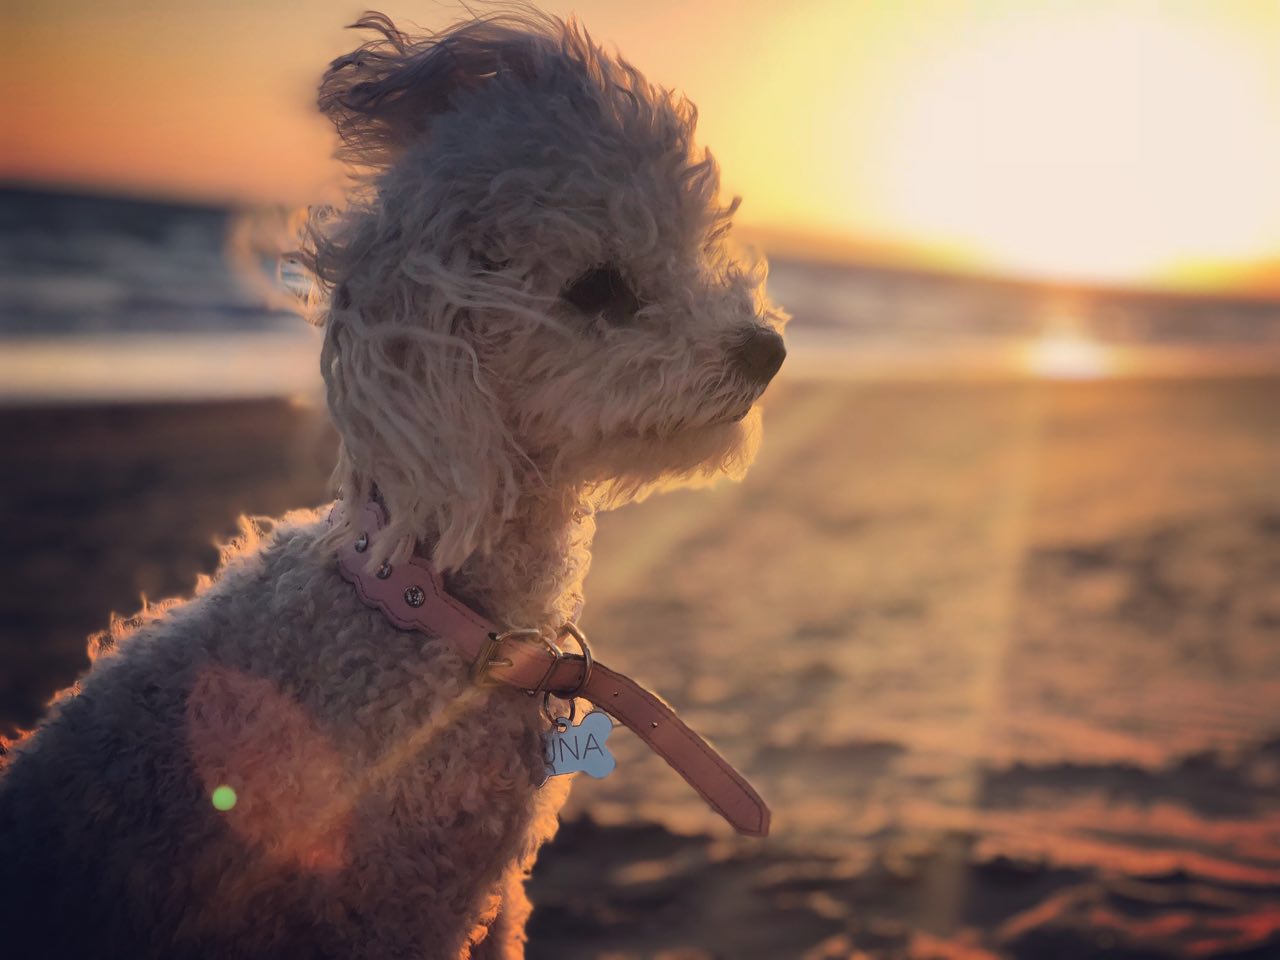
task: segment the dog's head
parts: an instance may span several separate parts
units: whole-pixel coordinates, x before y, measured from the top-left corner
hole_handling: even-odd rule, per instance
[[[718,170],[710,155],[694,147],[695,108],[596,46],[577,25],[523,9],[468,21],[434,36],[411,38],[378,13],[356,23],[377,37],[331,65],[321,85],[320,106],[339,129],[343,157],[363,174],[363,187],[340,217],[313,226],[311,265],[330,293],[323,367],[332,414],[344,441],[339,480],[358,497],[377,483],[399,532],[434,529],[437,564],[447,570],[492,542],[522,493],[539,484],[618,502],[662,485],[742,472],[753,454],[759,418],[755,404],[783,361],[783,314],[765,299],[763,265],[738,261],[725,240],[737,201],[720,205]]]

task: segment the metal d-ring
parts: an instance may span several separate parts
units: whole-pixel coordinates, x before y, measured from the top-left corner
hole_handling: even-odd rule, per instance
[[[587,685],[590,679],[594,664],[593,656],[585,633],[572,621],[567,621],[561,629],[561,636],[568,634],[575,639],[581,650],[585,666],[580,682],[572,689],[561,692],[560,696],[571,700],[580,694]]]
[[[586,686],[589,681],[594,664],[593,656],[585,634],[574,622],[569,621],[561,628],[560,636],[567,634],[573,637],[581,649],[584,662],[584,670],[579,683],[570,689],[556,692],[556,696],[569,704],[569,713],[567,717],[557,717],[552,714],[550,708],[550,690],[543,693],[542,713],[561,733],[571,727],[576,717],[576,698]],[[556,664],[562,658],[557,655]]]

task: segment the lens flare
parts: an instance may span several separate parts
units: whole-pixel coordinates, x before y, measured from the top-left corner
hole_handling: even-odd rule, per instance
[[[224,784],[219,786],[212,791],[211,797],[211,801],[216,810],[223,812],[231,810],[235,805],[237,801],[237,797],[234,788]]]

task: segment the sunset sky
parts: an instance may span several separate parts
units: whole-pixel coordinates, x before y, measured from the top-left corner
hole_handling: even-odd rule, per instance
[[[700,106],[700,136],[723,163],[725,191],[744,195],[741,223],[856,254],[1054,278],[1280,294],[1280,0],[916,2],[721,2],[546,2],[556,14],[577,13],[596,38],[618,48],[653,80],[685,91]],[[0,137],[0,177],[201,198],[302,203],[325,197],[339,181],[330,132],[311,107],[315,82],[325,63],[356,40],[342,29],[361,5],[330,0],[302,4],[263,0],[145,3],[135,0],[19,0],[6,6],[7,60],[0,66],[6,117]],[[382,7],[393,16],[432,29],[456,18],[456,5],[394,2]]]

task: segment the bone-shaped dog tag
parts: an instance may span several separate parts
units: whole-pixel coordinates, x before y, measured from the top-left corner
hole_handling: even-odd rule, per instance
[[[545,757],[548,767],[548,776],[555,776],[578,772],[584,772],[597,779],[607,776],[616,766],[616,761],[606,746],[606,741],[613,728],[613,721],[602,711],[591,711],[576,725],[571,725],[563,718],[555,723],[545,738]]]

